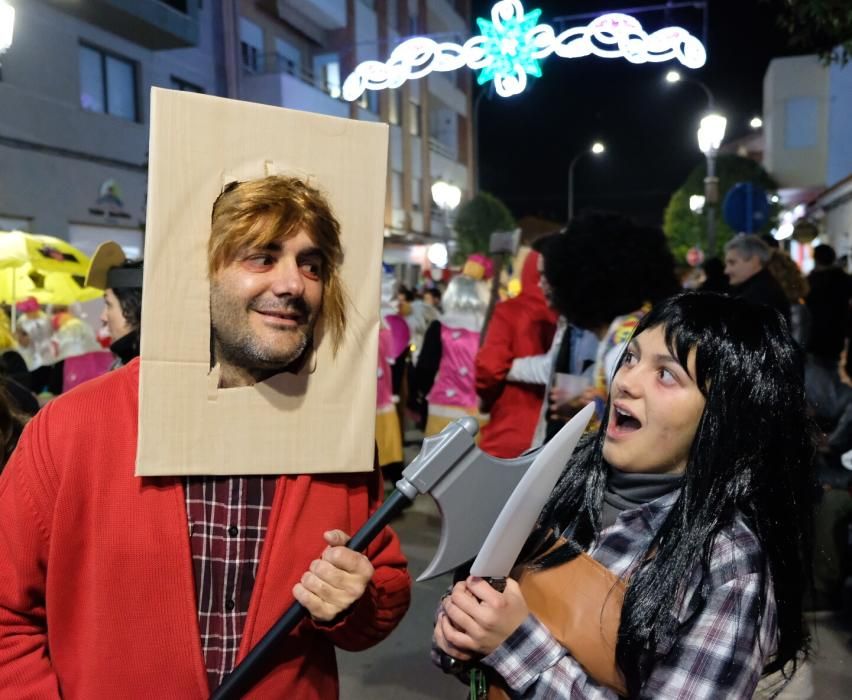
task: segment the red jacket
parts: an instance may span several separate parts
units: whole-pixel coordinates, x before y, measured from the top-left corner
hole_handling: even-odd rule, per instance
[[[522,287],[519,296],[497,304],[487,329],[487,335],[476,357],[476,390],[482,401],[483,410],[490,410],[490,422],[484,427],[479,447],[489,454],[504,458],[514,458],[530,447],[544,396],[544,386],[505,381],[514,358],[545,354],[549,348],[555,331],[556,314],[549,309],[539,286],[538,253],[530,252],[525,259],[521,279]]]
[[[200,700],[209,696],[199,629],[182,477],[135,478],[139,360],[51,401],[30,423],[0,479],[0,694],[5,698],[85,700],[114,699]],[[380,502],[381,482],[377,474],[280,476],[238,657],[242,659],[292,602],[291,588],[324,547],[322,532],[335,527],[353,534]],[[247,698],[278,698],[323,699],[337,697],[338,686],[334,646],[356,651],[371,646],[389,634],[406,611],[410,596],[410,581],[396,536],[386,528],[367,551],[377,572],[363,597],[335,629],[322,629],[305,620],[281,646],[277,665]]]

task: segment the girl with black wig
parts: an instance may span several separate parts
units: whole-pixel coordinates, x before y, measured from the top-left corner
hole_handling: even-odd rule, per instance
[[[602,426],[572,457],[542,514],[531,541],[553,532],[569,536],[568,542],[537,561],[546,570],[586,552],[627,583],[614,656],[631,698],[751,698],[761,676],[785,668],[788,673],[806,653],[808,639],[802,615],[810,505],[810,469],[814,453],[813,434],[805,403],[802,361],[781,316],[771,308],[720,295],[692,292],[658,303],[640,322],[614,376]],[[516,697],[615,698],[617,692],[596,682],[548,630],[529,610],[518,583],[509,578],[502,594],[481,579],[467,577],[443,600],[435,629],[435,644],[453,659],[476,662]]]

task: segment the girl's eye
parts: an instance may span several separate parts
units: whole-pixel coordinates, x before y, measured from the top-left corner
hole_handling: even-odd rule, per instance
[[[662,383],[667,386],[675,385],[677,381],[673,373],[669,370],[665,368],[661,368],[658,370],[661,382]]]
[[[625,352],[623,364],[627,366],[631,366],[635,365],[638,360],[635,354],[632,351],[628,350]]]

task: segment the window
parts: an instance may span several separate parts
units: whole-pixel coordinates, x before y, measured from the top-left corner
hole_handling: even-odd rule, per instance
[[[171,76],[171,87],[177,90],[201,93],[205,93],[205,90],[201,87],[188,81],[187,81],[175,76]]]
[[[388,26],[394,30],[398,30],[399,19],[398,10],[398,0],[388,0],[386,5],[387,21]]]
[[[419,211],[421,208],[421,178],[412,177],[411,182],[411,203],[413,211]]]
[[[261,28],[257,25],[240,16],[239,21],[240,47],[242,64],[245,70],[252,73],[257,73],[261,71],[263,60],[263,34]]]
[[[399,125],[400,123],[402,107],[401,94],[400,90],[394,89],[387,91],[389,102],[388,120],[391,125]]]
[[[275,38],[276,67],[277,71],[287,73],[293,75],[300,76],[302,72],[301,61],[301,52],[297,47],[279,38]]]
[[[358,103],[361,108],[365,109],[377,114],[379,111],[379,99],[378,92],[374,90],[365,90],[364,92],[358,100]]]
[[[785,144],[788,149],[810,148],[817,145],[818,117],[818,104],[815,98],[807,97],[787,99],[785,106]]]
[[[338,98],[341,94],[340,64],[337,54],[325,54],[314,57],[314,73],[317,87],[328,93],[331,97]]]
[[[411,136],[419,136],[421,133],[421,106],[414,102],[410,102],[410,123],[409,127]]]
[[[91,111],[105,113],[135,121],[137,117],[136,86],[136,73],[135,66],[132,62],[86,45],[80,45],[80,100],[82,108]]]

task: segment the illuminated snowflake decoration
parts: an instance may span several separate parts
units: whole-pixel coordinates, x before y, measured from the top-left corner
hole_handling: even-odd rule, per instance
[[[541,13],[540,8],[525,14],[520,7],[520,17],[514,14],[505,20],[495,13],[494,22],[483,18],[477,18],[477,23],[484,40],[481,45],[490,62],[481,70],[477,80],[478,84],[484,84],[492,80],[503,83],[506,79],[524,81],[527,74],[536,77],[542,76],[539,62],[534,56],[537,49],[529,40],[529,34],[536,26]]]
[[[604,58],[623,58],[632,63],[660,62],[674,59],[690,69],[700,68],[706,61],[706,51],[700,41],[683,28],[672,26],[647,34],[635,18],[618,12],[601,15],[587,25],[568,29],[557,35],[549,24],[537,24],[541,11],[536,9],[526,14],[520,0],[498,0],[492,8],[491,21],[481,18],[476,19],[481,32],[461,45],[450,42],[437,42],[427,37],[415,37],[398,44],[386,62],[372,60],[363,62],[346,78],[342,87],[342,97],[349,101],[357,100],[367,90],[398,88],[408,80],[420,78],[432,72],[448,72],[465,66],[480,73],[477,80],[480,85],[492,81],[498,95],[505,97],[520,94],[527,86],[527,76],[541,77],[540,61],[553,54],[563,58],[577,58],[593,55]]]

